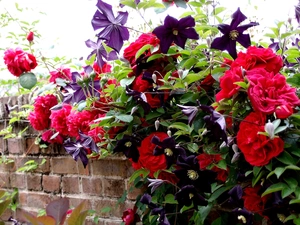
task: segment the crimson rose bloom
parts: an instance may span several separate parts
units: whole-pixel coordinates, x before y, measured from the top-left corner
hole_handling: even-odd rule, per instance
[[[61,134],[67,136],[69,133],[67,123],[67,117],[70,113],[72,108],[72,106],[67,104],[64,104],[61,109],[57,110],[52,110],[50,118],[51,120],[51,127],[53,128]]]
[[[259,48],[255,46],[251,46],[247,49],[247,53],[240,52],[235,60],[232,64],[231,67],[242,67],[246,70],[250,70],[256,68],[262,68],[268,71],[269,72],[273,72],[274,74],[278,73],[283,66],[283,62],[282,58],[274,53],[272,49],[268,48]]]
[[[220,78],[220,83],[221,91],[216,94],[216,101],[218,102],[225,98],[230,98],[235,94],[237,93],[240,88],[240,86],[236,85],[235,82],[239,82],[244,80],[242,73],[242,71],[240,67],[232,67],[231,69],[226,71],[224,75]]]
[[[222,158],[220,154],[212,154],[202,153],[203,154],[199,154],[197,157],[199,164],[201,170],[206,169],[208,166],[212,164],[217,163],[221,160],[222,160]]]
[[[64,138],[61,134],[56,135],[55,137],[51,139],[51,137],[57,132],[55,132],[52,130],[49,130],[45,131],[42,135],[42,140],[48,143],[52,143],[63,144]]]
[[[63,66],[59,68],[55,71],[51,71],[50,73],[50,77],[49,81],[55,83],[56,83],[56,79],[58,78],[66,80],[71,80],[71,72],[70,68],[64,68]]]
[[[145,92],[149,90],[149,89],[153,87],[153,85],[147,80],[142,79],[143,77],[144,76],[140,75],[138,76],[137,76],[133,82],[132,87],[133,90],[141,92]]]
[[[248,89],[248,95],[252,105],[255,111],[259,111],[267,114],[278,113],[279,118],[285,119],[290,116],[293,112],[292,108],[300,104],[300,102],[296,94],[296,89],[291,87],[286,83],[286,77],[280,74],[273,75],[273,73],[270,73],[263,69],[256,69],[254,70],[248,71],[246,77],[248,78],[250,85]]]
[[[16,48],[15,50],[13,49],[9,49],[4,52],[4,62],[7,66],[7,68],[10,72],[12,74],[15,76],[19,77],[22,73],[31,71],[33,69],[37,66],[36,58],[31,54],[25,52],[20,48]]]
[[[244,206],[248,211],[262,215],[263,210],[267,200],[268,200],[268,195],[262,197],[258,194],[261,188],[260,186],[256,186],[254,187],[248,187],[244,189],[244,192],[242,197],[244,201]]]
[[[34,38],[34,34],[31,30],[27,35],[26,39],[30,42],[32,42]]]
[[[266,121],[266,115],[260,112],[251,112],[240,124],[238,133],[237,134],[237,143],[238,147],[244,155],[247,162],[253,166],[262,166],[267,165],[272,158],[276,157],[283,151],[284,147],[284,143],[282,139],[278,137],[276,137],[273,139],[261,134],[258,134],[258,132],[265,132],[264,128]]]
[[[165,155],[163,154],[156,156],[153,155],[154,150],[156,146],[156,145],[151,142],[152,138],[156,136],[162,141],[170,136],[163,132],[154,132],[142,140],[141,145],[138,149],[140,155],[137,163],[132,162],[132,165],[134,169],[147,168],[150,172],[149,176],[153,177],[153,175],[156,171],[165,169],[167,168]]]
[[[150,33],[143,33],[136,41],[131,43],[125,50],[124,48],[124,53],[123,55],[125,59],[129,61],[131,65],[135,64],[136,60],[135,61],[135,56],[138,50],[139,50],[144,46],[147,44],[149,44],[153,46],[153,47],[158,46],[159,42],[160,42],[159,40],[154,34]],[[151,55],[150,50],[148,53],[149,57]]]
[[[50,117],[51,113],[50,108],[58,104],[57,97],[52,94],[47,94],[49,95],[42,96],[38,96],[35,101],[34,106],[34,111],[30,113],[28,118],[30,122],[30,123],[35,130],[43,130],[49,128],[50,122]]]
[[[136,208],[135,210],[131,209],[128,209],[123,212],[122,219],[125,224],[126,225],[134,225],[138,222],[140,221],[139,215],[136,214]]]

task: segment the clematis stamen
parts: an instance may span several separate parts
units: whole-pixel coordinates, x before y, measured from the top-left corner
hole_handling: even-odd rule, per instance
[[[188,177],[192,180],[197,180],[199,177],[198,173],[194,170],[188,170],[187,173]]]
[[[193,193],[189,193],[189,197],[191,200],[194,196],[194,194]]]
[[[132,146],[132,142],[129,141],[125,143],[125,146],[129,148],[130,147]]]
[[[229,32],[229,36],[231,40],[237,40],[238,36],[239,38],[239,32],[237,30],[233,30]]]
[[[169,148],[166,148],[164,151],[164,153],[168,156],[172,156],[173,155],[173,151]]]
[[[176,36],[178,35],[178,30],[176,29],[173,30],[173,35],[177,35]]]

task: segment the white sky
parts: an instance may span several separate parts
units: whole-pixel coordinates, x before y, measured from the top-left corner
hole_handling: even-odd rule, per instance
[[[0,0],[0,14],[7,9],[13,16],[22,17],[22,20],[30,22],[39,19],[40,21],[36,27],[42,36],[38,43],[41,47],[43,51],[43,55],[47,57],[61,56],[74,57],[78,58],[83,56],[84,60],[91,50],[86,47],[84,42],[88,39],[92,39],[95,34],[91,25],[91,19],[96,10],[96,4],[97,0]],[[233,13],[239,5],[242,12],[249,18],[258,18],[255,21],[259,22],[261,27],[274,25],[274,21],[279,20],[286,20],[289,14],[294,19],[294,6],[299,0],[219,0],[221,6],[225,6]],[[16,47],[11,41],[5,38],[6,32],[11,31],[12,27],[6,29],[2,29],[0,33],[0,38],[1,48]],[[169,14],[177,18],[183,9],[172,6],[164,15]],[[142,24],[142,20],[134,14],[130,12],[128,24],[135,24],[137,20]],[[26,8],[33,9],[21,13],[16,10],[14,2],[18,2],[20,8]],[[158,22],[158,17],[149,11],[145,16],[148,18],[156,19]],[[117,0],[103,0],[111,4],[113,3],[117,4]],[[2,55],[0,55],[0,67],[2,63]],[[38,14],[44,11],[47,15]],[[20,29],[16,24],[16,31]],[[251,6],[248,6],[249,2],[251,2]],[[258,5],[257,10],[254,8]]]

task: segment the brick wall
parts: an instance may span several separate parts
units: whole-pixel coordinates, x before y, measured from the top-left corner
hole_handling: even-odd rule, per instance
[[[44,209],[47,204],[51,201],[61,197],[69,197],[71,206],[76,207],[83,199],[88,201],[87,208],[95,210],[100,217],[99,224],[104,225],[113,225],[120,224],[122,213],[125,209],[133,207],[134,200],[139,191],[135,190],[131,193],[129,193],[124,204],[117,204],[118,199],[122,196],[125,190],[129,190],[128,183],[129,177],[133,170],[130,163],[126,158],[119,156],[110,157],[98,160],[91,160],[87,167],[83,168],[81,161],[75,162],[65,151],[62,146],[50,146],[45,149],[41,149],[34,143],[36,134],[32,129],[28,129],[24,135],[20,138],[6,139],[0,136],[0,150],[6,157],[14,160],[14,163],[4,164],[0,164],[0,189],[11,190],[17,187],[19,191],[18,200],[19,205],[16,212],[6,211],[1,219],[6,220],[11,216],[18,219],[22,220],[22,211],[25,210],[32,213],[37,213],[39,209]],[[0,130],[7,126],[9,116],[5,110],[4,104],[8,102],[12,105],[17,105],[16,109],[21,110],[20,106],[27,103],[26,96],[20,96],[22,97],[2,98],[0,104]],[[33,159],[40,163],[44,158],[47,162],[33,172],[26,173],[22,172],[15,172],[26,162]],[[16,132],[22,129],[29,124],[25,121],[13,124]],[[108,206],[114,209],[109,212],[101,213],[101,209]],[[90,221],[86,223],[87,225],[96,224]]]

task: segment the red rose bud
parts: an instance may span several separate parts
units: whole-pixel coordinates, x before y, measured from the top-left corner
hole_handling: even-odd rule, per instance
[[[31,31],[30,31],[27,36],[26,39],[30,42],[32,42],[34,38],[34,33]]]

